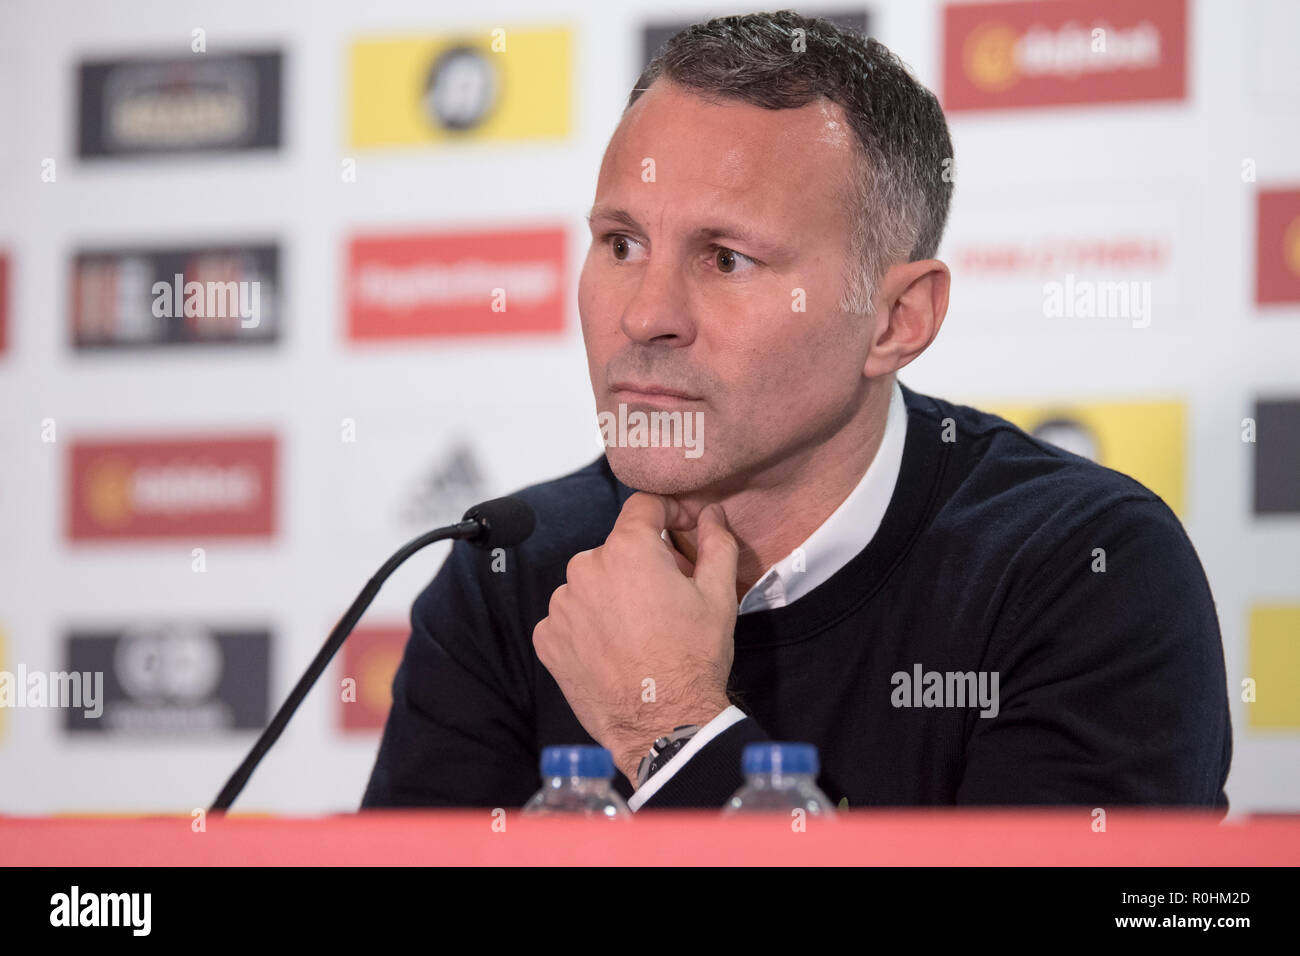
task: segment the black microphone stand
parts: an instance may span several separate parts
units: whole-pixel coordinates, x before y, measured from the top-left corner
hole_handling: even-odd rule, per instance
[[[442,540],[459,538],[472,539],[487,533],[488,529],[481,520],[465,520],[456,524],[428,532],[410,541],[392,556],[371,578],[333,629],[323,646],[239,767],[233,773],[210,808],[210,812],[224,812],[238,796],[260,760],[277,740],[300,704],[375,597],[386,579],[409,557],[429,544]]]

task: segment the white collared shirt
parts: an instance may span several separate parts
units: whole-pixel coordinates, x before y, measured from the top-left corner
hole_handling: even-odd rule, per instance
[[[901,468],[908,416],[901,388],[895,379],[881,445],[859,483],[833,513],[795,550],[771,567],[745,594],[737,611],[740,615],[790,605],[829,579],[867,546],[881,524],[893,494]],[[747,715],[733,704],[703,727],[629,799],[629,807],[635,811],[672,777],[678,769],[715,737]]]

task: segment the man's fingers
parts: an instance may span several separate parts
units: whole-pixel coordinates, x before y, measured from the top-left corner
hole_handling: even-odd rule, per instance
[[[645,532],[650,531],[659,536],[665,529],[679,531],[690,530],[695,524],[686,509],[672,497],[636,492],[624,503],[612,532],[625,531]]]
[[[671,553],[676,563],[679,570],[686,577],[694,577],[694,566],[690,560],[677,549],[670,536],[665,532],[663,538],[665,545]]]
[[[624,504],[610,534],[622,532],[637,533],[650,533],[658,537],[669,525],[669,507],[668,500],[660,496],[642,492],[635,492]],[[671,507],[677,507],[674,501]]]
[[[727,526],[724,512],[720,505],[711,504],[700,513],[697,529],[697,550],[694,577],[698,587],[708,595],[720,601],[736,602],[736,580],[739,546]]]
[[[715,570],[705,572],[705,586],[719,594],[734,594],[738,546],[727,528],[724,513],[719,505],[710,505],[700,512],[697,524],[677,501],[670,497],[636,492],[625,502],[610,536],[623,535],[635,540],[647,540],[650,534],[660,538],[680,572],[701,582],[701,562],[706,538],[718,538],[712,549],[717,552],[711,560],[719,564]],[[697,559],[694,564],[677,550],[665,531],[672,530],[688,530],[693,527],[697,529]]]

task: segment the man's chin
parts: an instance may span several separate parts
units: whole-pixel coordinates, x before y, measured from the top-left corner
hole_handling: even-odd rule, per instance
[[[606,447],[606,456],[614,475],[625,485],[635,490],[664,495],[679,495],[695,491],[715,482],[719,476],[714,473],[714,465],[707,460],[707,456],[687,458],[681,448],[642,448]]]

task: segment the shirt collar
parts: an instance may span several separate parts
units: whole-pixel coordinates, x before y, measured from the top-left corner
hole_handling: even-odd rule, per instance
[[[794,602],[826,581],[866,547],[879,527],[891,500],[901,467],[908,415],[899,383],[895,380],[881,444],[861,480],[840,505],[800,546],[770,568],[746,593],[739,606],[740,614],[781,607]]]

